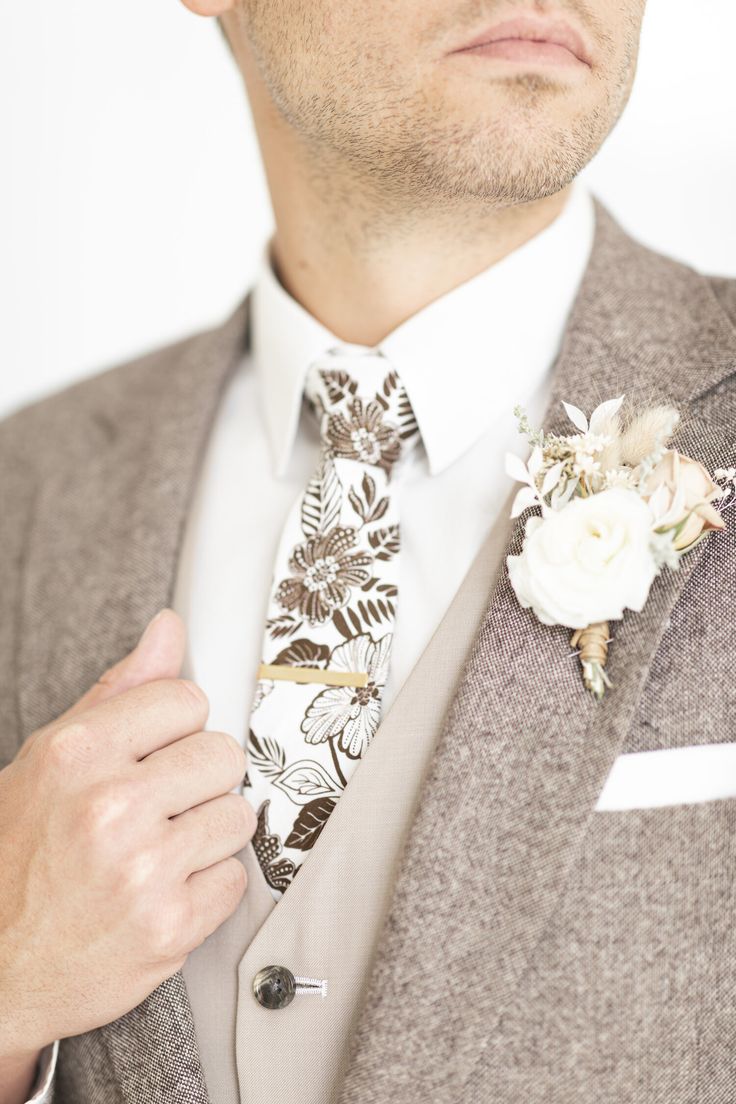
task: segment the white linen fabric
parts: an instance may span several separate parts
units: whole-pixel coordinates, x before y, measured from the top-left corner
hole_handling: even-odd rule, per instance
[[[563,209],[550,224],[504,258],[444,294],[399,325],[371,351],[384,354],[399,373],[416,417],[422,441],[407,457],[400,488],[402,590],[394,624],[390,669],[381,700],[385,713],[436,628],[513,486],[503,467],[507,450],[526,458],[528,448],[518,433],[513,407],[522,403],[533,423],[541,419],[548,399],[550,370],[558,354],[570,310],[589,258],[596,224],[592,198],[582,181],[575,179]],[[206,691],[210,704],[208,729],[229,732],[246,744],[276,551],[288,511],[315,469],[320,447],[319,427],[302,400],[308,365],[342,341],[290,295],[274,273],[270,239],[264,245],[251,293],[251,348],[235,372],[223,399],[204,455],[183,541],[172,605],[187,625],[189,639],[181,676],[193,679]],[[43,1051],[32,1104],[47,1104],[53,1082],[57,1044]]]
[[[397,473],[419,438],[416,420],[399,377],[386,357],[346,345],[335,347],[310,365],[305,392],[317,414],[321,429],[321,448],[315,472],[289,513],[277,554],[262,653],[265,669],[258,679],[250,723],[246,793],[259,816],[253,846],[272,896],[278,901],[300,871],[380,723],[382,695],[389,669],[393,626],[400,593],[400,525],[397,501]]]

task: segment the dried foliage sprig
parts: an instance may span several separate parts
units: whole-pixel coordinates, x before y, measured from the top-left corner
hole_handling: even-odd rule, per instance
[[[541,622],[573,628],[572,646],[577,648],[585,686],[599,700],[612,684],[605,670],[610,640],[610,622],[622,618],[625,609],[641,612],[653,581],[662,568],[676,569],[682,556],[724,523],[720,510],[736,492],[736,470],[718,468],[712,477],[701,463],[668,447],[679,422],[679,412],[666,404],[634,412],[623,410],[624,395],[601,403],[588,418],[576,405],[562,403],[576,433],[548,435],[532,428],[522,408],[515,408],[520,430],[533,448],[526,463],[511,453],[506,458],[506,473],[522,484],[512,504],[512,517],[537,509],[527,520],[521,554],[506,558],[511,582],[520,603],[533,610]]]

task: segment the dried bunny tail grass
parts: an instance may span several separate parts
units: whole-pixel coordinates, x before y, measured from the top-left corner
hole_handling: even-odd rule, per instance
[[[672,407],[663,405],[650,408],[634,417],[627,425],[620,437],[620,459],[625,464],[635,467],[649,458],[655,457],[659,452],[665,449],[674,432],[679,420],[678,411]]]

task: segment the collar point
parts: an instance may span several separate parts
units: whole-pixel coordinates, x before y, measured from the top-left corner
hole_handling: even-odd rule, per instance
[[[428,473],[431,477],[441,473],[452,464],[457,457],[456,454],[445,453],[434,450],[429,451],[425,449]]]

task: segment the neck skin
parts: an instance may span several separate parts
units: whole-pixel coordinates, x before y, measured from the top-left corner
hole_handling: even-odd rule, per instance
[[[332,152],[311,150],[276,110],[256,73],[251,56],[239,56],[263,159],[276,225],[270,244],[271,261],[278,278],[289,294],[343,342],[376,346],[401,323],[450,290],[502,259],[550,224],[563,209],[572,185],[538,201],[501,208],[490,208],[478,200],[453,204],[442,198],[420,206],[413,195],[380,192],[372,180],[358,175]]]

